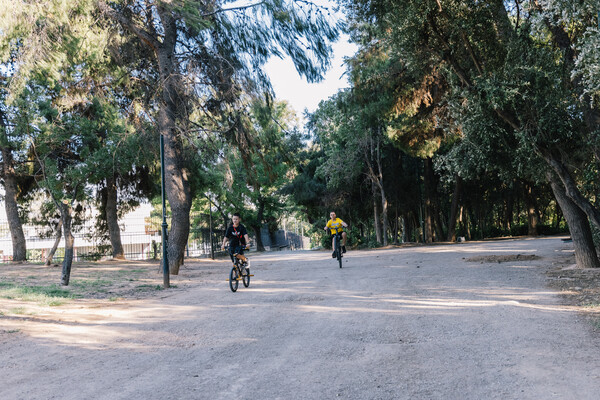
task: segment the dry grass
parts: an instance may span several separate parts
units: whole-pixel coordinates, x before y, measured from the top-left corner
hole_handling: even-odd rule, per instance
[[[0,316],[17,315],[34,315],[44,308],[61,306],[82,301],[92,301],[109,302],[153,297],[164,293],[162,270],[159,261],[107,261],[103,262],[85,262],[73,264],[69,286],[60,286],[61,272],[61,265],[47,266],[25,263],[0,265],[0,301]],[[171,287],[168,292],[181,290],[202,280],[203,276],[212,273],[222,273],[229,263],[223,261],[201,260],[187,260],[178,276],[171,275]]]

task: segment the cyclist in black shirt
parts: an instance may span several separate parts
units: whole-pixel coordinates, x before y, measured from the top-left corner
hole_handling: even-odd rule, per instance
[[[233,256],[247,263],[247,258],[243,254],[244,249],[246,249],[250,242],[246,227],[240,223],[241,219],[240,215],[236,213],[232,218],[232,223],[227,230],[222,245],[223,250],[229,240],[229,253],[233,262]]]

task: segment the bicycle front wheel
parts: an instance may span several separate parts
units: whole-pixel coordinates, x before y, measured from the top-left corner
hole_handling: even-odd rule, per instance
[[[230,273],[229,282],[230,288],[232,292],[236,292],[237,291],[239,282],[238,281],[238,271],[236,267],[237,266],[233,266]]]
[[[339,236],[336,236],[336,254],[340,269],[341,267],[342,269],[342,252],[341,247],[340,240]]]
[[[245,288],[249,287],[250,283],[250,273],[249,269],[245,268],[242,267],[242,280]]]

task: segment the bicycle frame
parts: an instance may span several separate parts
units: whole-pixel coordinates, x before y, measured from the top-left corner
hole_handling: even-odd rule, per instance
[[[255,275],[250,274],[249,268],[247,264],[244,265],[243,261],[229,253],[229,247],[226,248],[231,258],[233,263],[233,267],[230,271],[229,280],[229,285],[232,292],[236,292],[238,288],[240,279],[242,281],[245,287],[249,287],[250,283],[250,277]]]
[[[339,265],[339,268],[342,268],[342,259],[343,255],[341,247],[342,234],[343,233],[338,231],[334,236],[334,250],[336,253],[336,257],[338,261]]]

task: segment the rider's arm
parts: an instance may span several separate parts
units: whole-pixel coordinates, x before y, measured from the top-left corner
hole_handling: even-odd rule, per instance
[[[222,244],[221,248],[222,246],[223,250],[226,246],[227,242],[227,237],[224,237]]]
[[[343,227],[347,228],[348,227],[348,223],[347,225],[346,223],[342,221],[343,222],[341,222]]]
[[[246,245],[246,247],[250,248],[248,247],[250,247],[250,242],[249,235],[247,234],[245,234],[244,237]]]
[[[330,223],[330,222],[329,220],[324,228],[324,230],[326,230],[327,231],[329,227]]]

